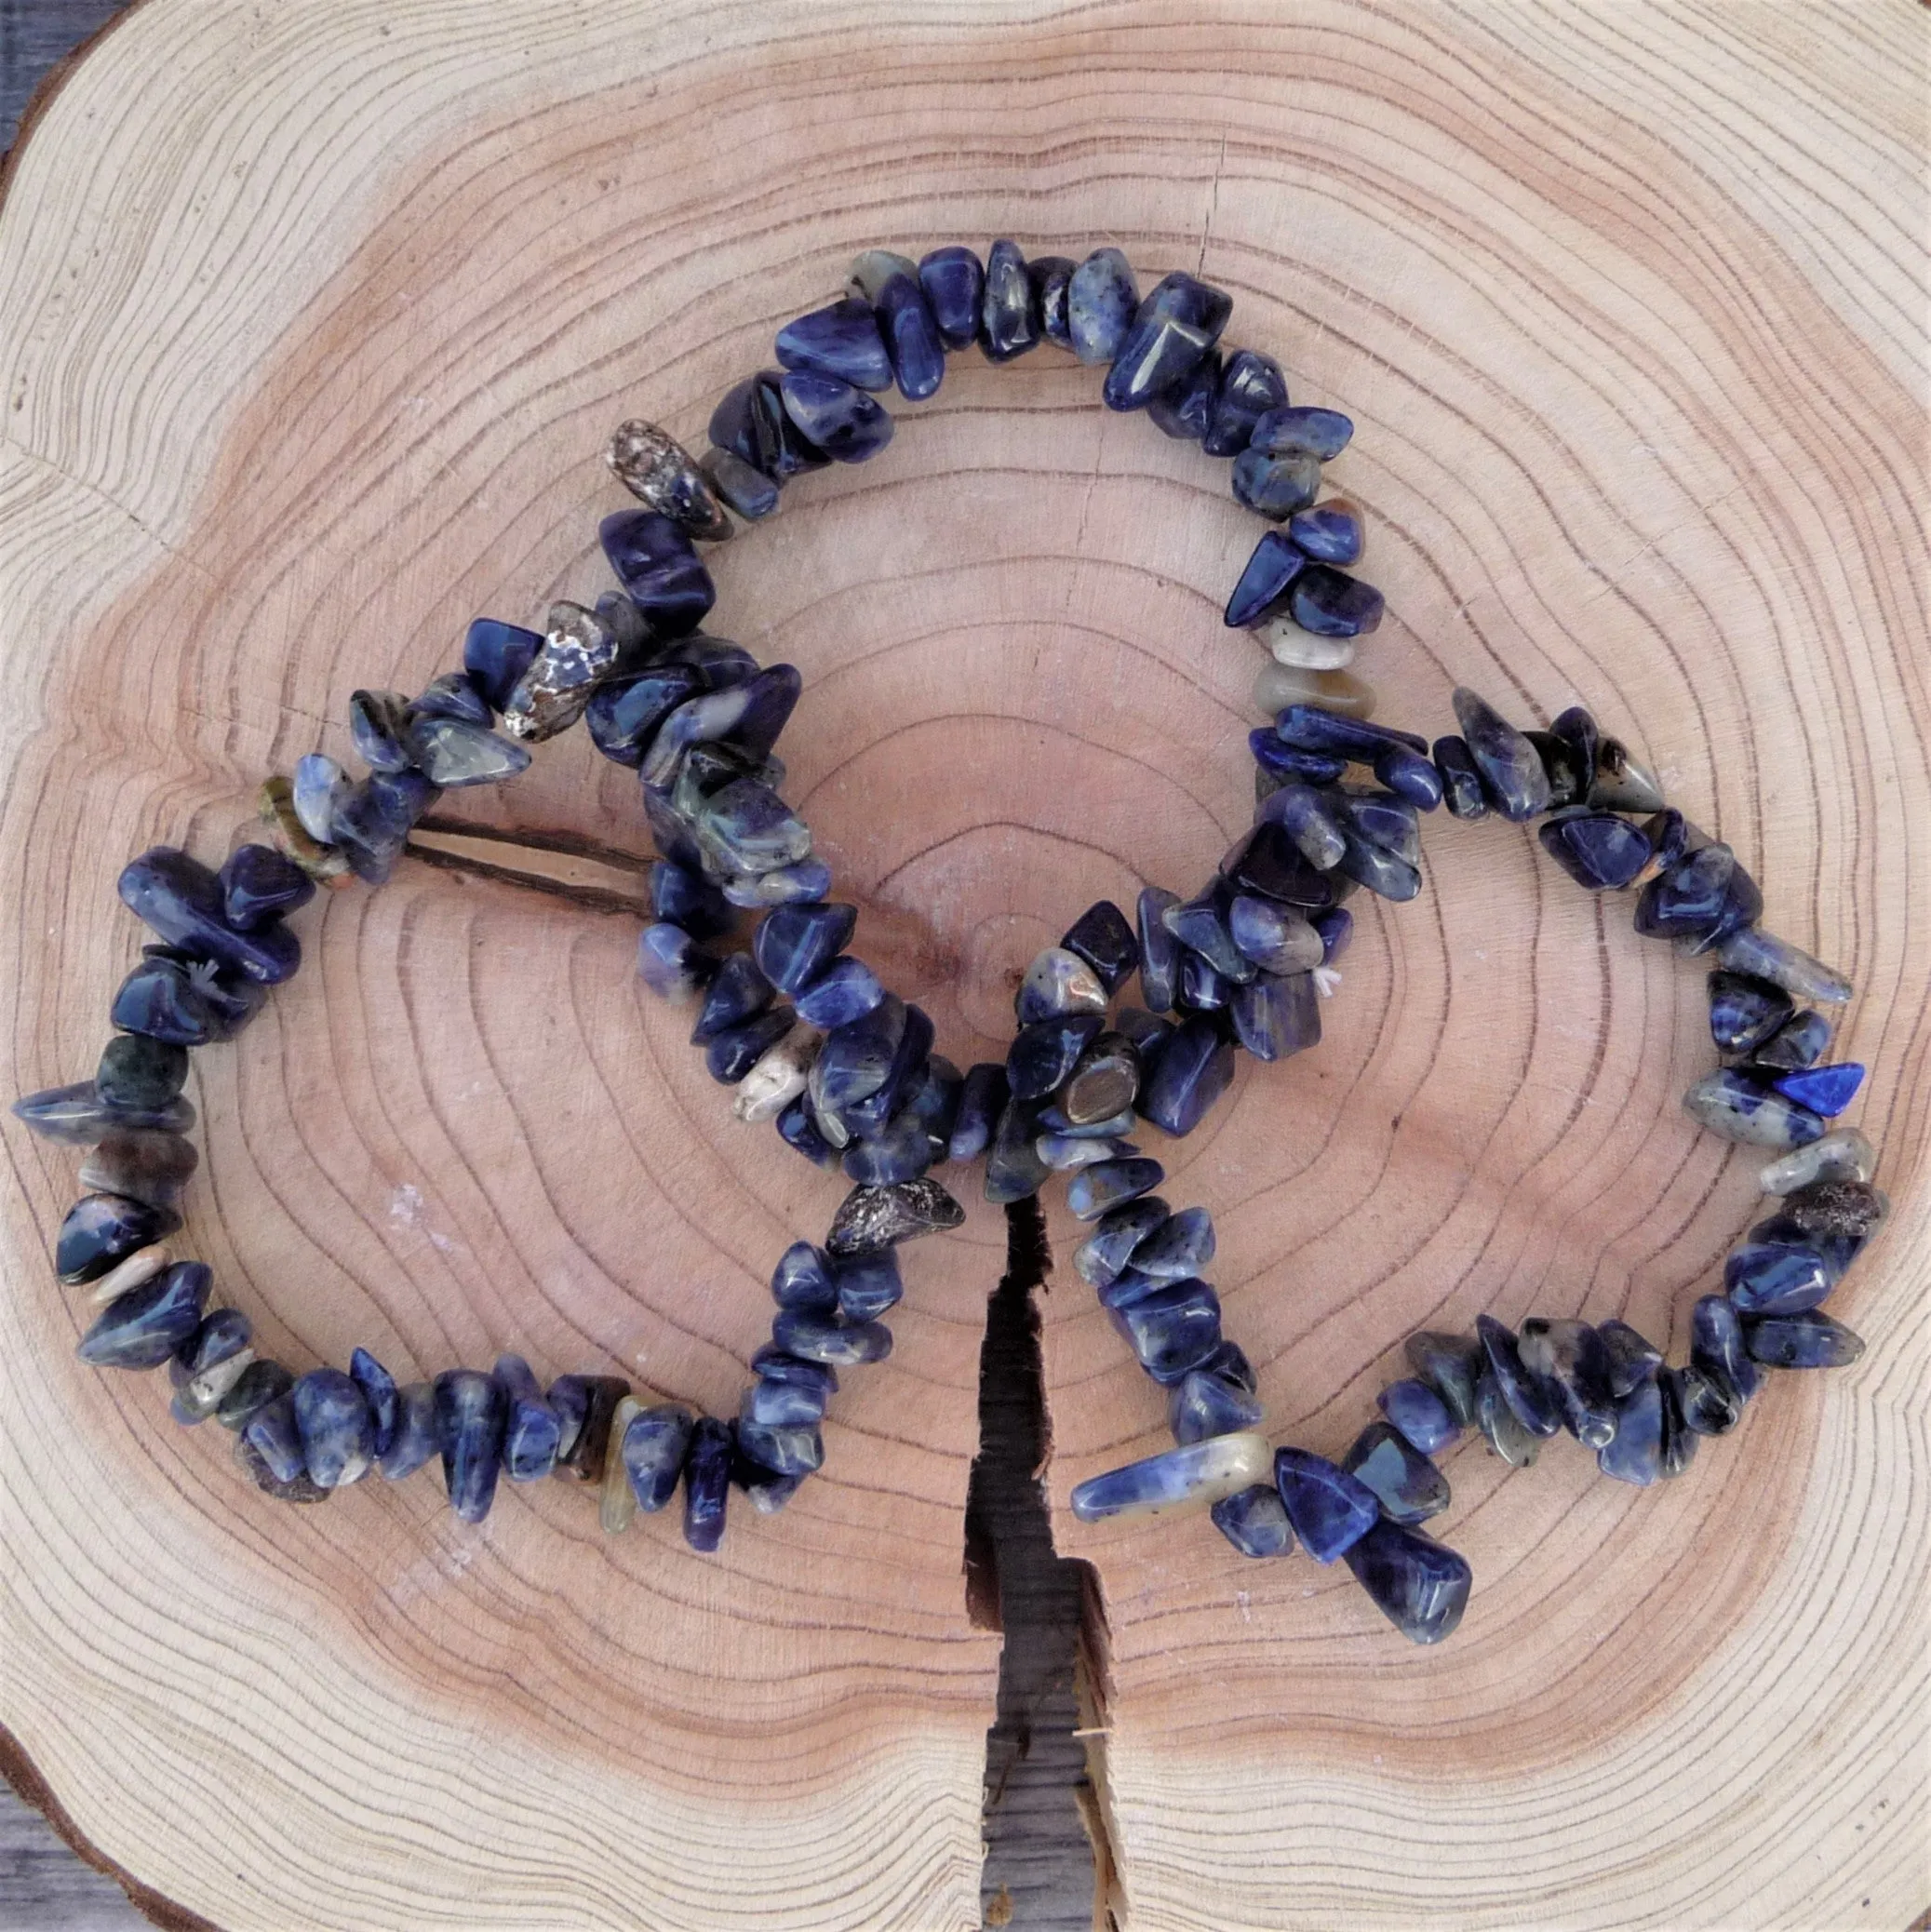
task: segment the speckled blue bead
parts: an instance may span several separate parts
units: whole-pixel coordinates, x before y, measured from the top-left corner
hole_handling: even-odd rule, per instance
[[[248,1416],[239,1431],[242,1440],[258,1455],[279,1483],[290,1483],[305,1474],[304,1457],[292,1399],[285,1393],[260,1406]]]
[[[1650,1486],[1661,1477],[1665,1424],[1665,1399],[1662,1386],[1654,1374],[1616,1402],[1614,1436],[1596,1452],[1599,1469],[1603,1475],[1640,1487]]]
[[[872,1322],[850,1324],[796,1310],[784,1310],[773,1322],[772,1335],[779,1349],[835,1368],[885,1361],[892,1351],[892,1335],[882,1323]]]
[[[1307,1451],[1283,1446],[1275,1453],[1275,1483],[1296,1535],[1315,1563],[1325,1565],[1337,1560],[1367,1533],[1379,1517],[1379,1499],[1361,1481],[1325,1458]]]
[[[881,391],[891,387],[893,378],[890,356],[870,303],[853,295],[796,318],[780,329],[774,342],[777,359],[785,371],[816,373],[865,390]],[[799,424],[810,435],[809,425]]]
[[[1411,1524],[1421,1523],[1447,1508],[1451,1499],[1449,1483],[1439,1469],[1389,1423],[1380,1420],[1365,1427],[1343,1460],[1343,1468],[1375,1495],[1384,1516],[1395,1522]]]
[[[1861,1357],[1866,1346],[1860,1335],[1817,1308],[1787,1315],[1750,1318],[1742,1324],[1749,1356],[1755,1364],[1780,1369],[1803,1369],[1848,1366]]]
[[[1463,738],[1453,734],[1436,739],[1432,750],[1433,761],[1443,784],[1444,801],[1451,815],[1466,821],[1482,818],[1488,813],[1489,805],[1480,771]]]
[[[1209,1019],[1192,1018],[1179,1027],[1164,1048],[1140,1096],[1140,1110],[1147,1120],[1176,1138],[1189,1134],[1231,1082],[1234,1071],[1234,1049]]]
[[[621,511],[605,517],[599,525],[599,540],[610,567],[627,594],[648,619],[653,634],[662,638],[682,637],[696,629],[716,601],[715,586],[690,537],[671,519],[651,510]]]
[[[543,643],[542,636],[534,631],[489,617],[473,620],[464,637],[463,667],[475,688],[495,712],[501,712]]]
[[[1795,1013],[1751,1054],[1757,1065],[1796,1069],[1814,1065],[1830,1044],[1833,1027],[1820,1012],[1809,1011]]]
[[[368,1350],[357,1346],[350,1356],[349,1373],[368,1406],[370,1419],[372,1454],[379,1458],[390,1448],[395,1437],[400,1412],[400,1400],[396,1384],[382,1364]]]
[[[1465,1611],[1473,1576],[1465,1558],[1415,1528],[1385,1519],[1375,1523],[1345,1552],[1351,1572],[1369,1596],[1401,1632],[1417,1644],[1433,1644],[1454,1633]]]
[[[1297,451],[1276,456],[1250,448],[1242,449],[1234,461],[1230,476],[1230,489],[1236,500],[1255,514],[1275,522],[1284,522],[1314,503],[1321,484],[1321,464],[1313,456]]]
[[[1043,336],[1024,255],[1015,243],[1006,237],[994,240],[986,255],[978,338],[981,349],[989,361],[1001,364],[1035,348]]]
[[[1111,246],[1093,250],[1076,269],[1067,285],[1068,343],[1081,363],[1089,365],[1109,364],[1118,354],[1137,312],[1139,298],[1135,275],[1122,251]]]
[[[1386,603],[1379,590],[1326,564],[1310,562],[1294,579],[1287,593],[1287,610],[1296,625],[1315,635],[1349,637],[1369,634],[1379,627]]]
[[[492,1505],[499,1474],[509,1403],[503,1387],[489,1375],[477,1371],[458,1369],[438,1374],[434,1382],[436,1430],[450,1506],[461,1520],[473,1523],[484,1520]]]
[[[1249,445],[1272,455],[1305,450],[1325,463],[1339,455],[1352,436],[1352,420],[1340,412],[1326,409],[1307,407],[1282,407],[1267,411],[1254,424]]]
[[[385,1481],[401,1481],[429,1462],[438,1453],[434,1383],[420,1381],[402,1386],[396,1392],[396,1423],[385,1446],[377,1451],[377,1467]]]
[[[808,441],[784,414],[781,394],[784,370],[763,370],[731,387],[714,409],[708,431],[712,442],[780,484],[798,475],[826,466],[831,460]]]
[[[1278,1490],[1270,1484],[1257,1484],[1214,1503],[1210,1513],[1215,1525],[1240,1554],[1255,1559],[1287,1555],[1294,1547],[1294,1532]]]
[[[1103,398],[1107,408],[1121,411],[1143,408],[1190,372],[1217,340],[1232,310],[1229,295],[1181,271],[1163,277],[1140,303],[1103,384]]]
[[[72,1285],[96,1281],[110,1272],[122,1259],[162,1239],[181,1226],[181,1216],[171,1209],[112,1193],[97,1192],[81,1197],[65,1215],[56,1239],[55,1266],[60,1281]]]
[[[758,924],[753,948],[757,963],[772,986],[794,997],[818,979],[849,941],[856,928],[857,908],[845,903],[813,903],[784,906],[772,909]]]
[[[1372,767],[1378,781],[1398,797],[1423,811],[1433,811],[1443,801],[1444,786],[1439,771],[1429,759],[1406,745],[1389,745],[1377,754]]]
[[[1847,1062],[1804,1068],[1780,1074],[1772,1082],[1783,1097],[1824,1118],[1833,1117],[1849,1106],[1865,1078],[1864,1065]]]
[[[268,989],[171,947],[151,946],[117,989],[110,1010],[111,1024],[127,1033],[190,1048],[232,1040],[260,1011]]]
[[[728,1424],[715,1417],[703,1416],[693,1426],[684,1465],[685,1497],[684,1534],[688,1546],[706,1554],[719,1547],[725,1526],[734,1445],[733,1432]]]
[[[985,285],[985,269],[977,254],[962,246],[950,244],[929,252],[919,262],[918,278],[947,349],[969,347],[978,336]]]
[[[1562,1419],[1553,1401],[1522,1364],[1516,1337],[1502,1322],[1483,1313],[1477,1318],[1476,1330],[1501,1395],[1519,1422],[1533,1435],[1545,1438],[1558,1433]]]
[[[664,1509],[673,1498],[687,1460],[697,1417],[682,1404],[667,1403],[650,1406],[629,1417],[621,1442],[615,1446],[630,1487],[640,1509],[653,1513]]]
[[[1472,691],[1457,687],[1452,700],[1462,731],[1461,738],[1483,782],[1484,789],[1493,807],[1512,822],[1523,822],[1549,809],[1551,794],[1548,772],[1533,744]]]
[[[1276,359],[1254,350],[1240,349],[1228,356],[1220,375],[1211,417],[1202,439],[1204,454],[1224,457],[1234,456],[1247,448],[1255,423],[1269,411],[1287,406],[1288,396],[1284,374]]]
[[[319,1488],[329,1490],[355,1483],[369,1472],[374,1457],[373,1424],[366,1398],[354,1379],[341,1369],[324,1367],[310,1371],[296,1381],[291,1395],[306,1474]]]
[[[1377,1405],[1392,1426],[1420,1453],[1431,1456],[1455,1442],[1461,1430],[1449,1408],[1433,1388],[1417,1378],[1403,1378],[1386,1387],[1377,1397]]]
[[[1005,1069],[1010,1091],[1015,1098],[1035,1101],[1056,1090],[1073,1070],[1086,1048],[1104,1027],[1104,1016],[1093,1013],[1073,1013],[1044,1019],[1020,1027],[1008,1053]]]
[[[758,1014],[737,1025],[724,1028],[709,1040],[705,1047],[705,1068],[719,1084],[733,1085],[744,1079],[758,1060],[794,1027],[795,1014],[788,1009],[777,1008]]]
[[[909,402],[926,399],[938,390],[945,374],[945,344],[930,305],[916,278],[901,273],[889,278],[878,293],[875,311],[899,391]]]
[[[1263,1062],[1275,1062],[1318,1044],[1321,1036],[1320,997],[1309,972],[1283,975],[1262,972],[1251,982],[1232,987],[1228,1005],[1237,1039],[1249,1053]]]
[[[1066,1199],[1069,1210],[1080,1220],[1095,1220],[1102,1214],[1159,1187],[1165,1176],[1160,1162],[1142,1156],[1107,1161],[1081,1169],[1068,1186]]]
[[[1733,1304],[1722,1295],[1701,1296],[1693,1308],[1690,1366],[1720,1393],[1733,1401],[1739,1409],[1754,1397],[1761,1381],[1760,1372],[1746,1348],[1740,1319]]]
[[[1719,1052],[1747,1055],[1771,1040],[1793,1014],[1795,1005],[1789,992],[1766,981],[1720,969],[1709,975],[1709,1006],[1711,1038]]]
[[[1834,1283],[1822,1254],[1808,1245],[1751,1242],[1734,1250],[1724,1264],[1724,1288],[1732,1303],[1742,1313],[1777,1315],[1799,1312],[1817,1306],[1828,1297]]]
[[[1220,1345],[1220,1306],[1214,1288],[1195,1277],[1162,1283],[1119,1306],[1109,1308],[1109,1318],[1148,1375],[1163,1386],[1171,1386],[1205,1362]],[[1211,1429],[1202,1434],[1228,1434],[1227,1429]]]
[[[1070,279],[1078,265],[1069,258],[1056,255],[1035,256],[1026,265],[1033,308],[1045,339],[1062,348],[1071,347],[1068,306]]]
[[[145,1370],[165,1364],[200,1327],[212,1273],[203,1263],[177,1262],[143,1284],[118,1296],[104,1308],[75,1347],[78,1359],[93,1367]]]
[[[249,932],[240,932],[227,922],[224,887],[216,873],[176,848],[154,847],[124,867],[117,886],[122,901],[166,943],[197,958],[208,959],[264,986],[279,984],[291,977],[300,965],[301,946],[294,933],[278,921]]]
[[[1210,425],[1221,378],[1221,361],[1218,350],[1211,349],[1187,375],[1155,397],[1147,408],[1148,418],[1164,435],[1178,440],[1200,441]]]
[[[999,1120],[1006,1107],[1009,1093],[1003,1066],[993,1063],[976,1063],[965,1075],[947,1149],[947,1158],[954,1162],[975,1161],[988,1149]]]
[[[507,1405],[503,1450],[503,1469],[513,1482],[526,1483],[547,1477],[554,1471],[561,1446],[561,1418],[549,1402],[523,1357],[509,1352],[498,1357],[493,1376],[503,1390]]]
[[[1348,566],[1360,560],[1364,549],[1364,529],[1359,513],[1351,503],[1337,498],[1299,510],[1288,521],[1287,533],[1292,542],[1312,560],[1334,566]]]
[[[894,426],[890,413],[863,389],[834,376],[803,369],[786,373],[780,391],[787,417],[811,442],[838,463],[857,463],[868,460],[891,443]]]
[[[1169,1388],[1168,1422],[1176,1442],[1185,1443],[1259,1427],[1264,1412],[1256,1395],[1234,1380],[1213,1370],[1211,1350],[1207,1358],[1182,1374]],[[1135,1311],[1132,1307],[1115,1314],[1116,1324],[1127,1326],[1131,1342]],[[1144,1301],[1138,1305],[1140,1325],[1147,1325]]]

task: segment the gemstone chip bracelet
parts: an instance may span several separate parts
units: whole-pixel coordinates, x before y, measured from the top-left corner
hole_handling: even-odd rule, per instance
[[[761,1513],[780,1509],[825,1456],[821,1425],[839,1374],[889,1355],[903,1243],[963,1219],[932,1167],[983,1162],[986,1198],[1013,1203],[1066,1173],[1070,1210],[1093,1228],[1074,1264],[1164,1398],[1175,1447],[1078,1484],[1069,1504],[1080,1520],[1197,1509],[1244,1556],[1341,1561],[1403,1634],[1431,1644],[1457,1627],[1471,1586],[1468,1562],[1422,1528],[1451,1503],[1436,1456],[1471,1428],[1514,1467],[1566,1429],[1612,1478],[1643,1486],[1683,1472],[1702,1438],[1732,1429],[1770,1370],[1844,1365],[1864,1344],[1820,1307],[1887,1213],[1867,1139],[1839,1126],[1865,1069],[1825,1058],[1847,980],[1758,926],[1763,896],[1732,851],[1669,807],[1652,773],[1578,707],[1524,732],[1467,689],[1454,693],[1456,732],[1430,740],[1374,721],[1375,693],[1348,668],[1384,600],[1351,570],[1364,549],[1361,511],[1321,489],[1353,426],[1335,409],[1293,405],[1278,361],[1221,344],[1231,298],[1190,274],[1168,274],[1144,298],[1120,250],[1028,260],[1008,241],[858,257],[845,297],[781,329],[774,361],[720,399],[700,460],[648,423],[621,424],[606,460],[642,506],[606,517],[598,535],[620,589],[549,608],[542,632],[486,617],[469,626],[462,664],[418,693],[357,690],[347,709],[361,779],[316,753],[261,789],[261,830],[215,867],[159,846],[125,867],[119,895],[155,935],[114,998],[111,1039],[92,1080],[23,1097],[13,1111],[38,1134],[87,1147],[55,1265],[98,1308],[77,1353],[100,1368],[168,1369],[176,1421],[231,1429],[241,1467],[270,1496],[313,1504],[372,1473],[398,1482],[437,1458],[457,1515],[481,1521],[499,1484],[561,1476],[593,1486],[608,1533],[681,1497],[685,1538],[716,1550],[734,1487]],[[505,781],[579,719],[603,756],[635,770],[655,848],[638,973],[653,995],[695,1008],[692,1038],[736,1113],[852,1183],[823,1242],[786,1248],[771,1277],[777,1311],[734,1418],[713,1417],[602,1373],[540,1378],[518,1355],[399,1384],[369,1351],[302,1373],[256,1351],[248,1315],[210,1302],[210,1268],[175,1251],[181,1193],[195,1169],[188,1053],[235,1038],[302,959],[288,919],[326,887],[388,879],[418,819],[443,790]],[[1102,401],[1231,462],[1232,494],[1268,524],[1229,596],[1224,621],[1258,639],[1255,819],[1191,897],[1149,885],[1129,916],[1100,900],[1026,968],[1007,1059],[961,1071],[936,1051],[933,1024],[849,949],[858,923],[783,792],[775,745],[800,694],[800,674],[703,631],[716,591],[696,547],[771,515],[796,477],[878,454],[894,432],[879,394],[931,397],[957,349],[1004,363],[1045,342],[1103,369]],[[1190,1134],[1230,1085],[1239,1051],[1273,1062],[1316,1046],[1360,890],[1400,903],[1420,892],[1420,816],[1442,807],[1457,818],[1534,822],[1548,855],[1585,890],[1635,892],[1635,929],[1707,961],[1714,1069],[1683,1095],[1686,1111],[1713,1133],[1768,1153],[1761,1186],[1775,1205],[1726,1258],[1722,1288],[1696,1300],[1682,1366],[1624,1322],[1549,1318],[1408,1338],[1408,1368],[1341,1461],[1267,1441],[1254,1368],[1222,1329],[1209,1213],[1160,1199],[1164,1170],[1131,1135]]]

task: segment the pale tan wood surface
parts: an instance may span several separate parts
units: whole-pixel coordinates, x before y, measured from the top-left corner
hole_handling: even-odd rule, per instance
[[[449,663],[474,610],[519,616],[602,583],[595,518],[619,502],[595,450],[622,413],[699,440],[711,402],[860,248],[996,235],[1069,253],[1124,245],[1143,275],[1200,266],[1237,297],[1234,336],[1281,357],[1297,398],[1346,407],[1361,426],[1336,474],[1366,503],[1390,618],[1362,657],[1392,718],[1440,731],[1455,681],[1507,708],[1588,702],[1765,881],[1768,922],[1856,973],[1847,1043],[1873,1066],[1862,1117],[1899,1211],[1841,1298],[1872,1345],[1852,1374],[1778,1388],[1662,1496],[1592,1481],[1581,1457],[1500,1480],[1478,1452],[1452,1459],[1447,1534],[1476,1565],[1468,1623],[1448,1647],[1410,1653],[1341,1576],[1241,1563],[1203,1527],[1081,1531],[1063,1514],[1070,1482],[1159,1440],[1159,1411],[1062,1258],[1046,1305],[1051,1483],[1061,1549],[1093,1560],[1116,1912],[1137,1925],[1898,1925],[1924,1904],[1924,20],[1907,7],[336,7],[264,12],[149,0],[86,59],[22,150],[0,219],[5,1070],[17,1089],[82,1073],[135,940],[112,879],[159,838],[217,857],[261,772],[341,745],[343,699]],[[970,1925],[998,1640],[972,1624],[960,1578],[982,1306],[1004,1259],[1004,1226],[975,1204],[958,1236],[924,1245],[892,1363],[852,1377],[828,1469],[784,1517],[684,1551],[669,1523],[607,1544],[560,1487],[510,1497],[479,1533],[451,1522],[432,1481],[301,1514],[238,1488],[209,1431],[180,1432],[146,1384],[74,1365],[75,1299],[48,1281],[45,1246],[72,1187],[72,1161],[12,1129],[0,1318],[1,1712],[78,1824],[114,1860],[221,1925]],[[1097,892],[1187,887],[1244,820],[1252,647],[1217,620],[1254,531],[1199,451],[1108,415],[1055,351],[992,369],[957,357],[945,387],[868,466],[796,489],[774,523],[718,552],[717,630],[803,668],[807,692],[784,751],[865,946],[961,1060],[999,1049],[1012,970]],[[684,1021],[644,1004],[628,975],[634,922],[407,865],[305,919],[310,961],[233,1051],[201,1056],[205,1165],[189,1232],[272,1342],[300,1362],[358,1342],[422,1371],[520,1347],[543,1370],[617,1363],[666,1393],[723,1406],[768,1315],[761,1280],[784,1240],[819,1229],[838,1194],[830,1179],[733,1125],[683,1041]],[[1680,1117],[1681,1088],[1708,1064],[1699,976],[1554,879],[1529,839],[1495,825],[1428,827],[1429,891],[1416,906],[1367,914],[1315,1054],[1249,1070],[1168,1190],[1213,1207],[1217,1277],[1281,1433],[1331,1452],[1355,1430],[1408,1327],[1538,1308],[1629,1316],[1683,1346],[1690,1304],[1751,1214],[1752,1167]],[[576,741],[499,797],[452,802],[497,828],[645,847],[625,778]]]

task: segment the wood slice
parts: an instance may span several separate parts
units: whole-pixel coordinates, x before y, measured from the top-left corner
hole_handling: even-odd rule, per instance
[[[595,595],[597,517],[621,504],[598,448],[619,417],[648,416],[691,442],[775,328],[837,290],[851,255],[1012,235],[1030,253],[1123,245],[1145,284],[1197,268],[1236,297],[1231,338],[1280,356],[1295,396],[1357,420],[1334,478],[1367,504],[1370,574],[1389,598],[1361,664],[1387,717],[1433,733],[1466,681],[1525,719],[1585,702],[1765,884],[1766,924],[1853,972],[1844,1044],[1873,1069],[1860,1114],[1897,1213],[1839,1298],[1871,1347],[1854,1371],[1777,1380],[1743,1426],[1666,1494],[1596,1481],[1579,1452],[1512,1476],[1464,1446],[1443,1529],[1476,1572],[1462,1631],[1442,1650],[1411,1651],[1341,1573],[1241,1562],[1203,1523],[1082,1529],[1064,1513],[1072,1482],[1162,1440],[1158,1394],[1138,1376],[1063,1257],[1078,1236],[1053,1218],[1045,1368],[1059,1547],[1093,1563],[1094,1761],[1122,1926],[1899,1925],[1925,1898],[1924,18],[1904,7],[496,5],[486,10],[145,3],[90,52],[15,156],[0,221],[0,1038],[16,1091],[85,1076],[138,938],[113,892],[125,858],[151,842],[219,858],[261,776],[317,746],[341,754],[348,691],[433,676],[477,610],[527,620],[557,595]],[[456,1523],[437,1483],[279,1509],[239,1484],[224,1438],[173,1428],[151,1380],[83,1370],[79,1297],[50,1283],[46,1249],[74,1190],[72,1158],[11,1125],[0,1231],[0,1713],[77,1827],[110,1860],[222,1927],[976,1925],[984,1736],[999,1640],[969,1614],[961,1528],[985,1300],[1005,1260],[1005,1226],[975,1200],[964,1228],[916,1250],[890,1364],[852,1375],[828,1431],[829,1468],[782,1517],[746,1515],[714,1559],[694,1557],[673,1523],[609,1540],[562,1485],[508,1494],[480,1529]],[[399,1372],[485,1362],[503,1348],[548,1373],[613,1365],[664,1394],[725,1409],[770,1319],[763,1281],[780,1247],[822,1231],[841,1190],[766,1132],[736,1127],[684,1037],[689,1018],[647,1002],[621,900],[648,848],[628,776],[577,737],[549,747],[525,780],[447,812],[477,831],[588,852],[570,897],[408,862],[380,894],[336,892],[302,919],[308,968],[235,1047],[199,1056],[204,1169],[186,1236],[277,1351],[302,1364],[373,1347]],[[1256,534],[1223,471],[1143,421],[1108,415],[1090,374],[1053,349],[1000,369],[968,355],[860,470],[805,480],[770,525],[715,552],[717,631],[802,669],[806,694],[784,752],[862,944],[961,1062],[1004,1050],[1013,974],[1105,892],[1202,879],[1251,808],[1252,649],[1219,608]],[[1753,1213],[1756,1161],[1697,1135],[1677,1106],[1709,1067],[1700,970],[1638,944],[1623,900],[1593,903],[1495,824],[1428,824],[1428,892],[1410,907],[1367,908],[1316,1052],[1250,1067],[1206,1128],[1160,1153],[1222,1229],[1216,1281],[1281,1438],[1337,1453],[1369,1414],[1400,1337],[1482,1311],[1619,1314],[1684,1348],[1689,1308]]]

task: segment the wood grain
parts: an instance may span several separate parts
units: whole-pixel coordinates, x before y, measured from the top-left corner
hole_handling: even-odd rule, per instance
[[[1926,766],[1923,441],[1925,19],[1905,6],[669,6],[585,15],[542,0],[263,14],[148,3],[88,55],[33,133],[0,218],[0,1036],[17,1087],[71,1078],[135,941],[111,880],[126,855],[159,837],[218,855],[258,776],[337,747],[345,694],[448,663],[475,610],[522,614],[600,584],[594,522],[616,500],[594,453],[610,423],[642,413],[696,439],[715,396],[788,315],[825,298],[851,254],[1011,233],[1030,251],[1123,245],[1144,275],[1195,266],[1236,293],[1236,336],[1280,356],[1299,399],[1357,418],[1345,484],[1370,510],[1385,715],[1440,730],[1450,686],[1473,682],[1519,714],[1585,702],[1659,766],[1673,798],[1733,843],[1766,890],[1767,921],[1855,973],[1846,1043],[1873,1067],[1862,1111],[1898,1205],[1843,1299],[1871,1347],[1853,1373],[1780,1387],[1664,1495],[1611,1494],[1577,1455],[1501,1480],[1478,1452],[1451,1459],[1478,1594],[1457,1638],[1410,1653],[1348,1584],[1305,1563],[1243,1564],[1204,1529],[1054,1527],[1092,1566],[1094,1757],[1122,1925],[1791,1926],[1902,1925],[1929,1896],[1924,1747]],[[10,1129],[0,1316],[0,1711],[80,1830],[181,1906],[227,1925],[974,1925],[997,1638],[972,1623],[960,1576],[983,1303],[1004,1262],[1004,1226],[985,1208],[925,1246],[892,1363],[852,1382],[824,1481],[715,1560],[691,1559],[666,1525],[602,1544],[574,1497],[518,1495],[476,1534],[440,1512],[432,1483],[291,1516],[238,1490],[207,1432],[174,1431],[151,1390],[73,1364],[77,1310],[47,1281],[72,1162]],[[717,629],[804,669],[790,789],[864,912],[866,948],[962,1060],[999,1049],[1012,970],[1097,893],[1186,888],[1246,819],[1251,649],[1217,608],[1254,539],[1199,452],[1096,406],[1091,379],[1047,351],[1003,370],[956,359],[945,390],[865,468],[795,490],[779,519],[717,554]],[[523,1348],[543,1371],[616,1361],[655,1388],[720,1406],[767,1314],[762,1276],[791,1235],[820,1229],[838,1188],[733,1128],[671,1019],[627,975],[632,921],[409,865],[381,896],[338,893],[307,926],[310,966],[233,1052],[202,1055],[206,1175],[190,1228],[230,1294],[299,1360],[368,1342],[400,1368]],[[1217,1281],[1281,1436],[1344,1446],[1406,1329],[1483,1309],[1623,1313],[1682,1348],[1688,1308],[1751,1213],[1751,1163],[1692,1134],[1676,1097],[1709,1060],[1698,980],[1495,826],[1430,825],[1429,892],[1362,924],[1318,1053],[1248,1070],[1167,1190],[1214,1212]],[[1159,1440],[1159,1408],[1063,1264],[1044,1304],[1056,1510],[1071,1482]],[[625,781],[579,744],[466,812],[496,830],[643,845]]]

